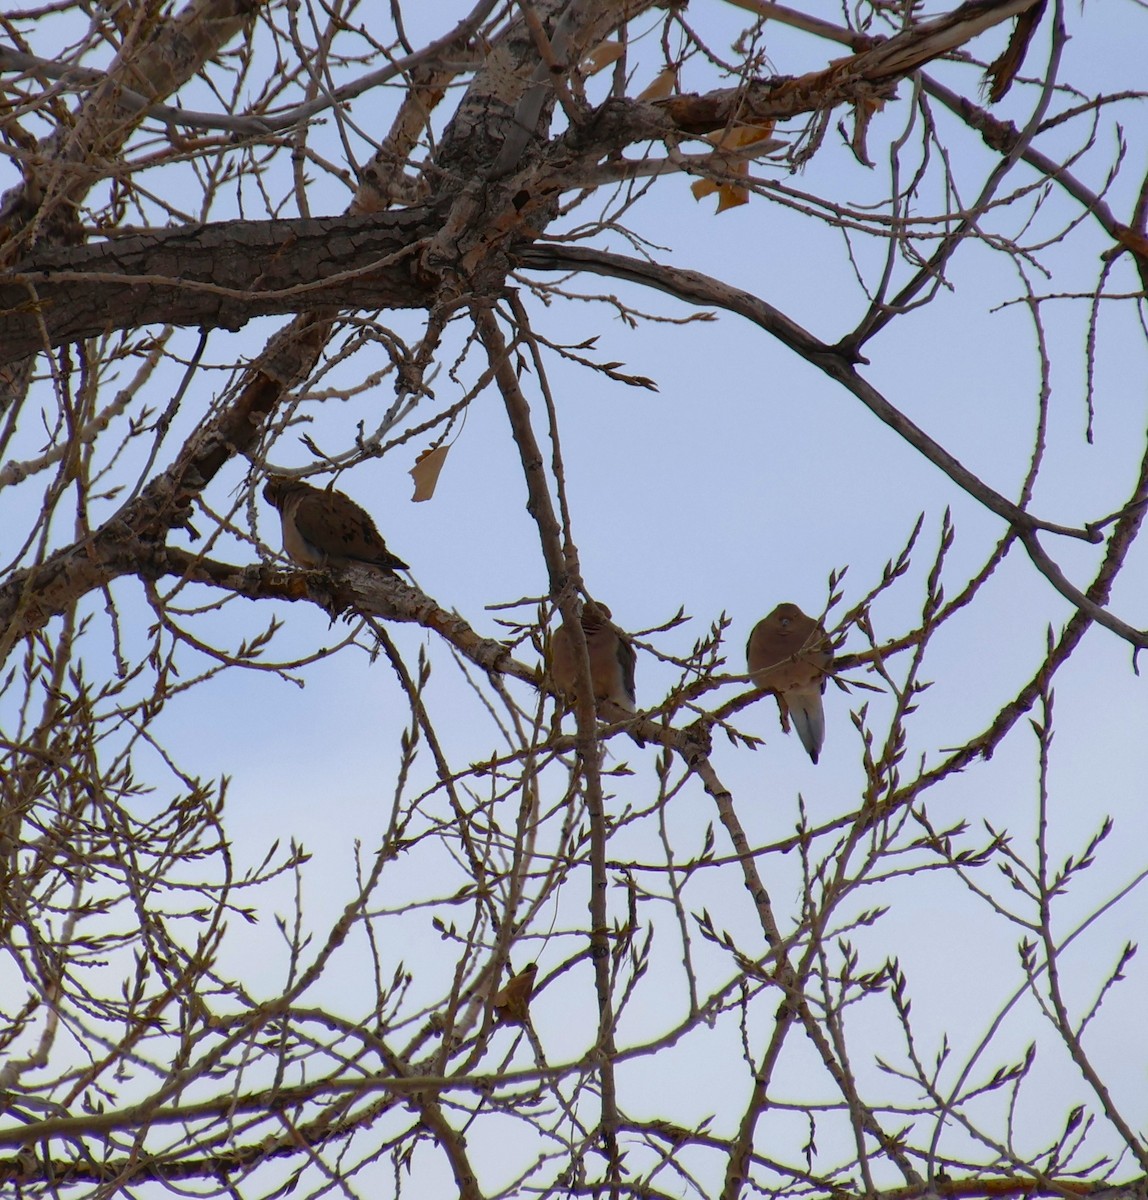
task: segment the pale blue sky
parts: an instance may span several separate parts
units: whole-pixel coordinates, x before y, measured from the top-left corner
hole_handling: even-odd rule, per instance
[[[597,335],[592,355],[659,382],[656,395],[549,358],[584,580],[628,630],[658,625],[683,605],[692,623],[658,638],[660,650],[682,654],[724,610],[731,617],[727,670],[741,672],[748,629],[781,599],[819,611],[830,570],[846,567],[843,609],[874,584],[923,511],[926,517],[912,569],[873,609],[875,632],[887,639],[914,625],[945,508],[957,526],[944,586],[954,596],[1003,532],[1003,526],[829,380],[738,317],[628,330],[608,307],[561,303],[547,310],[526,298],[540,333],[569,345]],[[353,894],[353,839],[371,852],[387,815],[406,703],[386,663],[353,651],[306,669],[301,690],[263,673],[232,671],[170,707],[156,724],[166,746],[203,777],[231,776],[225,823],[239,863],[257,863],[274,837],[299,839],[312,854],[303,883],[319,931]],[[1027,469],[1037,407],[1032,328],[1016,299],[1024,289],[1005,257],[966,245],[948,272],[956,290],[893,323],[867,347],[866,378],[970,468],[1011,499]],[[542,593],[547,584],[516,452],[495,390],[472,403],[431,503],[411,504],[408,474],[421,442],[344,475],[339,485],[365,505],[425,591],[490,637],[500,633],[488,606]],[[1118,826],[1056,920],[1063,932],[1144,867],[1148,701],[1126,645],[1097,627],[1056,681],[1057,732],[1050,778],[1053,856],[1077,853],[1109,811]],[[676,177],[660,181],[626,218],[665,260],[755,292],[830,343],[850,329],[866,309],[837,232],[761,197],[718,217]],[[956,882],[939,874],[864,888],[845,910],[890,905],[879,924],[850,934],[869,970],[895,954],[905,968],[927,1057],[946,1032],[960,1061],[1017,986],[1017,929],[998,922]],[[1143,331],[1131,304],[1105,306],[1098,341],[1096,445],[1083,444],[1086,299],[1061,299],[1042,308],[1053,359],[1048,451],[1032,510],[1071,525],[1111,513],[1125,500],[1144,448],[1146,360]],[[1071,610],[1015,548],[976,602],[938,634],[922,675],[933,682],[910,725],[905,774],[980,730],[1040,662],[1047,627],[1061,628]],[[850,709],[865,703],[880,734],[889,697],[829,688],[825,756],[814,768],[766,698],[735,719],[767,744],[754,754],[715,735],[714,762],[753,845],[792,833],[800,794],[815,823],[856,809],[863,781]],[[720,1025],[623,1072],[622,1098],[638,1114],[688,1121],[716,1113],[715,1132],[726,1135],[746,1091],[744,1067],[731,1087],[737,1029]],[[982,820],[1008,828],[1028,858],[1036,820],[1035,741],[1022,720],[989,763],[977,763],[928,797],[934,823],[969,822],[969,844],[985,841]],[[1063,78],[1111,91],[1142,86],[1148,16],[1138,6],[1071,7]],[[1145,1124],[1143,1008],[1148,968],[1136,960],[1097,1022],[1089,1046],[1135,1125]],[[759,174],[843,202],[871,202],[886,188],[885,137],[904,128],[910,89],[905,83],[870,131],[874,171],[858,166],[834,128],[802,175],[763,165]],[[423,646],[436,666],[427,697],[455,769],[499,747],[439,638],[413,626],[390,630],[410,665]],[[593,1037],[592,979],[585,963],[537,1000],[534,1020],[552,1063],[580,1054]],[[279,657],[307,654],[343,633],[305,606],[234,603],[210,623],[234,642],[280,616]],[[256,996],[276,995],[284,956],[271,913],[288,911],[291,887],[268,888],[259,926],[233,926],[232,969],[249,971]],[[1139,892],[1100,921],[1072,955],[1074,996],[1083,997],[1148,917]],[[682,1015],[670,937],[620,1029],[619,1041],[653,1036]],[[427,972],[428,1001],[451,969],[423,910],[381,923],[387,969],[402,960]],[[693,882],[687,905],[761,948],[735,863]],[[1039,252],[1055,274],[1033,282],[1038,293],[1088,293],[1107,241],[1087,222],[1065,246]],[[333,453],[348,449],[360,419],[370,428],[392,398],[390,381],[347,404],[308,405],[305,432]],[[1046,1141],[1079,1094],[1073,1069],[1049,1047],[1033,1071],[1043,1099],[1021,1116]],[[854,1068],[879,1092],[874,1055],[899,1061],[899,1042],[884,1001],[869,1001],[854,1014]],[[1148,157],[1142,106],[1124,111],[1127,164],[1108,201],[1125,218]],[[668,807],[676,844],[692,853],[717,814],[695,780]],[[765,40],[774,69],[790,75],[825,64],[824,44],[778,25]],[[947,118],[941,127],[969,201],[995,160]],[[654,753],[618,739],[610,752],[636,767],[607,808],[652,800]],[[739,9],[711,1],[691,6],[688,17],[722,53],[750,18]],[[372,980],[351,950],[318,999],[354,1014]],[[1116,613],[1143,627],[1148,564],[1137,546],[1113,595]],[[1006,1023],[979,1076],[1047,1031],[1027,1001]],[[212,333],[206,358],[217,363],[254,357],[278,322],[256,321],[237,334]],[[378,903],[446,889],[415,857],[396,863]],[[227,377],[218,372],[191,390],[160,460],[165,463]],[[580,286],[674,318],[692,311],[666,298],[588,276]],[[801,880],[794,854],[763,863],[778,910],[791,915]],[[1081,587],[1099,561],[1094,548],[1046,536],[1041,542]],[[466,8],[453,0],[406,13],[411,41],[444,31]],[[797,1046],[782,1075],[796,1099],[832,1094]],[[1110,115],[1075,173],[1098,188],[1114,154]],[[638,658],[639,706],[657,705],[674,676],[645,653]],[[1079,213],[1054,190],[1025,238],[1035,240]],[[220,511],[234,503],[247,466],[237,461],[217,477],[206,497]],[[361,97],[351,115],[383,131],[397,90]],[[656,860],[657,832],[652,819],[620,838],[619,853]],[[348,196],[334,184],[317,184],[310,198],[313,215],[342,211]],[[302,466],[311,457],[290,431],[268,456],[275,466]],[[528,947],[546,973],[572,952],[569,938]],[[560,927],[583,918],[585,889],[574,888],[553,917]],[[704,943],[697,948],[707,987],[724,978],[729,967]],[[996,115],[1023,123],[1032,94],[1018,85]],[[39,507],[35,479],[2,497],[17,512]],[[341,377],[364,377],[383,364],[378,350],[354,358]],[[936,76],[971,89],[975,68],[944,64]],[[1112,293],[1134,290],[1136,276],[1123,260],[1108,282]],[[260,537],[278,549],[275,515],[259,500]],[[383,316],[404,337],[418,337],[418,313]],[[871,280],[885,247],[854,240]],[[41,431],[29,421],[12,456],[33,456]],[[994,866],[981,882],[1008,904],[1015,900]],[[224,541],[216,556],[252,562],[252,548]],[[690,64],[684,86],[701,89],[721,83]],[[443,372],[433,386],[442,405],[461,394]],[[144,395],[160,405],[176,376],[167,372]],[[999,52],[999,30],[972,47],[983,61]],[[524,378],[541,434],[544,411],[531,375]],[[337,136],[328,124],[315,139],[337,161]],[[139,612],[137,586],[118,587],[127,612]],[[1040,71],[1048,38],[1040,35],[1026,69]],[[188,107],[211,108],[207,91],[187,88]],[[549,802],[562,793],[563,772],[545,777]],[[176,187],[175,174],[152,173],[148,187]],[[1001,192],[1034,180],[1020,165]],[[483,1166],[498,1177],[500,1144]],[[1016,228],[1009,212],[985,228]],[[806,1135],[796,1120],[782,1141]],[[844,651],[864,648],[855,630]]]

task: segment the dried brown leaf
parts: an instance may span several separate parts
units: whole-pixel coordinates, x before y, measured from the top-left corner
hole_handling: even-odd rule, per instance
[[[739,125],[710,134],[707,139],[718,149],[737,150],[772,138],[776,122],[770,121],[761,124]]]
[[[520,973],[511,976],[508,982],[493,998],[492,1007],[496,1021],[500,1023],[526,1025],[529,1020],[529,1006],[538,969],[536,963],[529,963]]]
[[[653,101],[666,99],[675,91],[677,80],[677,68],[670,67],[663,70],[636,98],[640,101]]]
[[[873,115],[883,110],[886,102],[883,98],[875,96],[861,98],[854,106],[854,131],[851,140],[851,147],[860,164],[870,167],[874,165],[868,154],[867,145],[867,136],[870,119]]]
[[[708,179],[700,179],[691,184],[691,191],[697,201],[716,192],[719,197],[715,215],[732,208],[749,203],[749,191],[744,186],[728,182],[718,183]],[[729,173],[735,175],[748,175],[748,166],[745,162],[732,164],[729,168]]]
[[[719,201],[715,211],[715,215],[732,208],[749,203],[749,193],[747,189],[738,185],[724,183],[719,186]]]
[[[611,40],[600,43],[590,51],[582,60],[579,68],[582,75],[587,78],[597,73],[616,61],[621,57],[624,51],[624,46],[618,41]]]
[[[450,447],[447,443],[428,449],[422,452],[409,472],[415,484],[414,493],[412,497],[413,502],[420,502],[432,499],[440,473]]]
[[[1019,15],[1012,35],[1004,51],[986,70],[986,80],[989,84],[989,98],[994,104],[1007,94],[1016,75],[1022,65],[1033,36],[1046,9],[1046,0],[1041,1]]]

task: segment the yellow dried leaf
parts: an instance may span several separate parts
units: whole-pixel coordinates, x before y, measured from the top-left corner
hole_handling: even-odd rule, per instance
[[[500,1023],[526,1025],[529,1021],[529,1006],[538,970],[537,964],[529,963],[520,973],[511,976],[506,985],[494,997],[491,1005],[496,1020]]]
[[[671,95],[675,89],[677,81],[677,70],[671,67],[663,70],[636,98],[640,101],[653,101],[665,99]]]
[[[719,201],[714,215],[749,202],[749,190],[743,186],[727,182],[720,183],[707,179],[701,179],[691,183],[691,191],[697,201],[709,195],[717,193]],[[743,162],[729,165],[728,174],[748,176],[748,164]]]
[[[450,447],[444,444],[429,449],[422,452],[409,472],[415,484],[412,502],[419,502],[431,499],[434,493],[441,470]]]
[[[735,126],[710,135],[707,140],[719,149],[736,150],[772,138],[776,123],[771,121],[764,124]]]
[[[590,77],[616,61],[622,56],[624,49],[622,43],[615,41],[606,41],[601,43],[592,50],[583,58],[579,70],[584,77]]]
[[[718,187],[719,201],[716,210],[716,215],[728,209],[749,203],[749,193],[746,188],[736,185],[725,183]]]

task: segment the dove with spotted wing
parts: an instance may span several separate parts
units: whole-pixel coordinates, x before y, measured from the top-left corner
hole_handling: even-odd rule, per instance
[[[588,599],[582,608],[581,623],[587,646],[594,697],[599,716],[606,720],[617,719],[620,714],[633,714],[636,710],[635,675],[636,654],[631,644],[623,637],[612,623],[612,614],[607,605]],[[572,702],[578,696],[579,658],[569,629],[563,624],[554,633],[551,643],[551,674],[556,688]]]
[[[407,564],[388,550],[370,515],[346,495],[330,488],[320,489],[302,481],[279,475],[271,475],[263,490],[264,498],[280,512],[284,550],[294,563],[307,568],[342,567],[354,562],[365,563],[390,571],[407,568]]]
[[[823,626],[792,603],[781,603],[753,628],[747,644],[747,658],[749,672],[756,686],[776,693],[784,727],[790,715],[799,737],[813,762],[817,763],[824,741],[825,725],[822,699],[833,657],[828,637]]]

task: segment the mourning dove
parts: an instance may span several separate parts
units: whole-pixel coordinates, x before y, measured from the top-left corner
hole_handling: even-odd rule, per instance
[[[538,970],[537,964],[532,962],[526,966],[517,974],[512,974],[506,985],[494,996],[491,1005],[495,1019],[499,1024],[514,1024],[525,1025],[529,1019],[529,1006]]]
[[[343,493],[330,489],[320,489],[301,481],[278,475],[271,475],[263,490],[264,498],[279,510],[282,526],[283,549],[292,561],[306,568],[341,567],[353,562],[367,563],[387,570],[406,568],[407,564],[390,552],[369,514]]]
[[[635,677],[636,654],[632,646],[611,623],[612,614],[607,605],[587,599],[583,607],[581,622],[587,646],[594,697],[599,716],[605,719],[617,718],[619,713],[632,714],[636,711]],[[555,687],[571,702],[577,697],[580,669],[579,656],[568,628],[562,624],[552,636],[550,670]]]
[[[824,715],[822,697],[833,658],[827,635],[822,625],[791,603],[782,603],[753,628],[747,644],[748,670],[757,687],[776,691],[784,726],[790,713],[800,739],[816,765],[824,740]]]

